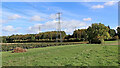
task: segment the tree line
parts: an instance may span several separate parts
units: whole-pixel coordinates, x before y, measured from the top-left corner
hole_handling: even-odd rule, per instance
[[[61,35],[63,42],[67,42],[72,41],[70,42],[74,41],[72,42],[77,41],[89,41],[89,43],[103,43],[105,39],[106,40],[115,40],[120,39],[120,27],[116,27],[118,28],[116,30],[112,29],[108,26],[103,25],[105,24],[98,23],[94,23],[86,29],[79,29],[74,31],[72,35],[66,35],[65,31],[59,31],[59,32],[57,31],[43,32],[38,34],[34,34],[18,35],[19,34],[8,36],[2,36],[3,42],[4,43],[8,43],[23,42],[54,42],[56,41],[56,37],[58,37],[58,41],[60,41],[60,34],[61,32]]]

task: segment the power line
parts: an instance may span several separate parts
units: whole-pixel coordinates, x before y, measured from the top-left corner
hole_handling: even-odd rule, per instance
[[[43,13],[44,13],[46,12],[40,11],[41,9],[37,7],[34,7],[36,6],[30,3],[26,2],[25,3],[29,5],[33,8],[38,10],[39,11]],[[47,19],[49,19],[48,17]]]
[[[30,3],[26,2],[25,3],[29,5],[33,8],[38,10],[38,11],[43,12],[39,10],[42,10],[41,9]],[[57,42],[58,40],[58,32],[57,33]],[[40,32],[40,28],[39,26],[39,30]],[[44,11],[43,13],[45,13]],[[49,19],[48,17],[47,19]],[[57,30],[59,31],[61,30]],[[59,26],[59,28],[60,28],[60,27]],[[60,36],[61,36],[61,35],[60,34]]]
[[[31,16],[29,14],[25,14],[25,13],[18,10],[16,10],[12,8],[10,8],[4,5],[1,6],[11,10],[21,13],[27,16]]]
[[[38,8],[31,4],[27,2],[25,3],[29,5],[32,7],[32,8],[42,10]]]
[[[56,41],[58,42],[58,33],[60,33],[60,40],[62,43],[62,39],[61,28],[61,19],[60,21],[61,17],[60,18],[61,13],[59,12],[57,13],[58,17],[57,20],[58,18],[58,26],[57,33],[57,37]],[[4,5],[1,5],[4,7],[13,11],[14,11],[18,12],[27,16],[32,16],[21,11],[11,8],[8,7]],[[37,9],[39,9],[34,6],[28,3],[28,4],[32,6],[33,8]],[[39,27],[39,33],[40,31],[40,25]]]
[[[62,42],[62,38],[61,29],[61,19],[60,21],[61,17],[60,18],[61,14],[59,11],[58,13],[56,13],[58,16],[57,20],[58,18],[58,24],[57,33],[56,42],[58,42],[58,32],[60,35],[60,42]]]

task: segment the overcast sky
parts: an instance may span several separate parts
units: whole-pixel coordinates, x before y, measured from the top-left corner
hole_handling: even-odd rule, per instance
[[[118,6],[116,2],[111,1],[109,2],[3,2],[2,5],[2,12],[1,11],[0,13],[2,13],[2,19],[0,21],[2,24],[2,33],[1,35],[7,36],[5,35],[19,34],[38,33],[39,31],[39,25],[40,27],[41,32],[51,31],[55,31],[57,27],[57,22],[56,18],[58,17],[56,14],[56,13],[61,12],[61,26],[62,30],[63,30],[68,34],[72,34],[72,33],[75,29],[82,29],[86,28],[92,24],[93,23],[98,23],[100,22],[106,25],[106,26],[110,25],[109,26],[114,29],[118,26]]]

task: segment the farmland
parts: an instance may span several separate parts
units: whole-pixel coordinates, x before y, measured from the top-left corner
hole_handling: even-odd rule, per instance
[[[118,45],[116,45],[117,41],[109,41],[105,42],[105,45],[97,44],[80,44],[59,46],[55,46],[40,48],[36,48],[28,49],[28,52],[20,53],[11,53],[11,51],[6,52],[2,52],[2,56],[3,58],[2,62],[3,66],[118,66]],[[110,42],[115,44],[113,45],[106,45]]]
[[[27,1],[21,0],[21,2],[15,2],[13,1],[8,3],[7,1],[3,1],[1,5],[2,12],[1,13],[2,17],[0,20],[1,26],[0,24],[1,29],[0,36],[0,52],[1,50],[0,57],[0,66],[3,66],[3,68],[10,67],[12,68],[18,66],[23,66],[19,68],[21,68],[24,66],[36,67],[43,66],[42,68],[45,66],[55,66],[59,68],[58,66],[68,66],[67,68],[74,66],[88,66],[84,68],[89,68],[89,66],[93,66],[96,68],[96,66],[108,66],[107,68],[109,68],[109,66],[113,66],[118,67],[120,63],[119,59],[120,59],[119,53],[118,53],[120,42],[119,43],[120,39],[120,26],[118,19],[119,12],[117,8],[120,7],[120,2],[116,1],[96,2],[91,2],[91,0],[87,1],[75,2],[74,1],[62,2],[60,0],[56,2],[50,1],[52,2],[47,2],[44,0],[42,0],[46,2],[37,1],[39,0],[31,1]]]

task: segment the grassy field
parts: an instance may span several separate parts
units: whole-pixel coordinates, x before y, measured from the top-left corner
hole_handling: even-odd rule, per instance
[[[120,43],[117,42],[120,41],[120,40],[116,40],[118,41],[105,41],[104,44],[107,45],[116,45],[120,44]]]
[[[74,45],[60,46],[55,46],[42,48],[38,48],[28,49],[28,52],[24,53],[11,53],[11,51],[6,52],[2,52],[2,56],[3,58],[2,62],[3,66],[118,66],[118,45],[108,45],[92,44],[78,44]]]

